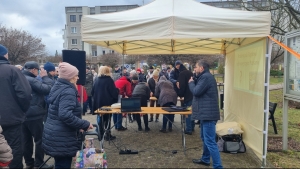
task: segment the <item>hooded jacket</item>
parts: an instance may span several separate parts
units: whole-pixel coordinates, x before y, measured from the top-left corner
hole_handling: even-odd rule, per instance
[[[123,99],[125,96],[130,97],[132,96],[131,86],[131,83],[127,80],[126,76],[122,76],[121,78],[115,81],[115,85],[119,90],[119,94],[122,95]]]
[[[155,89],[155,95],[158,99],[158,104],[162,106],[165,104],[170,102],[174,104],[175,106],[177,103],[177,95],[175,91],[171,82],[167,80],[165,76],[161,76],[163,77],[160,77],[159,81],[156,86]]]
[[[173,68],[175,69],[171,71],[169,80],[173,83],[174,88],[176,92],[177,93],[178,93],[178,89],[176,85],[176,83],[178,80],[178,79],[180,72],[185,71],[183,70],[187,70],[186,69],[183,64],[180,64],[180,65],[179,69]]]
[[[44,129],[42,143],[43,148],[45,153],[53,157],[74,157],[81,146],[81,139],[78,138],[78,130],[80,129],[87,130],[90,124],[88,121],[81,119],[81,108],[80,104],[77,99],[78,95],[77,89],[69,81],[64,79],[58,78],[49,95],[48,101],[49,105],[47,121],[44,125]]]
[[[0,113],[0,125],[5,126],[9,126],[23,123],[25,118],[25,112],[29,109],[31,97],[31,89],[30,85],[28,81],[22,73],[17,67],[11,65],[5,57],[0,56],[0,86],[1,90],[0,99],[0,108],[1,106]]]

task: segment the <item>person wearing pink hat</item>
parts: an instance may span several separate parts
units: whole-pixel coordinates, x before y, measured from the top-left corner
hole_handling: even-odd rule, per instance
[[[53,157],[55,161],[55,168],[71,168],[72,159],[76,154],[77,151],[80,150],[81,145],[78,140],[79,132],[86,131],[93,128],[92,124],[86,120],[81,119],[81,108],[80,104],[77,99],[78,93],[76,87],[76,83],[78,79],[78,69],[70,64],[65,62],[59,63],[59,77],[50,92],[48,100],[49,107],[47,120],[44,126],[44,130],[42,144],[45,153]]]

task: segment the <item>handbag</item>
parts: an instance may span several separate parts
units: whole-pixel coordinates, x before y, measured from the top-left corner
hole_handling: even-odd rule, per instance
[[[230,153],[244,153],[246,152],[246,148],[244,143],[242,139],[242,136],[238,134],[229,134],[231,135],[226,135],[218,137],[217,143],[219,151],[221,152]]]

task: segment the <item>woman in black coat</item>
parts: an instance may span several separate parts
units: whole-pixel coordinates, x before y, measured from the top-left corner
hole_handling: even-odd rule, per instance
[[[93,106],[93,112],[98,109],[104,106],[110,106],[113,104],[118,102],[119,91],[116,87],[114,82],[111,76],[110,68],[106,66],[101,66],[99,69],[98,78],[95,79],[95,82],[92,89],[92,95],[94,99]],[[101,137],[103,137],[103,134],[105,130],[105,128],[110,128],[110,126],[111,114],[105,114],[100,117],[98,114],[97,119],[100,129]],[[116,138],[116,137],[111,135],[109,130],[109,133],[106,134],[105,140],[112,140]]]
[[[54,157],[55,163],[55,168],[71,168],[72,159],[76,154],[77,151],[80,150],[81,142],[81,138],[78,137],[79,130],[83,131],[94,128],[90,122],[81,119],[81,107],[79,103],[77,98],[78,94],[76,87],[76,83],[78,79],[78,72],[77,68],[65,62],[59,63],[59,77],[49,93],[48,102],[49,105],[47,121],[44,125],[44,129],[42,143],[43,148],[46,154]]]

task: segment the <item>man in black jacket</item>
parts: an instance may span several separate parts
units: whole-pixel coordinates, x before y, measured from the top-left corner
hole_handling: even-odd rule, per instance
[[[175,63],[175,67],[173,71],[171,71],[170,75],[170,79],[169,79],[173,84],[175,90],[178,95],[178,88],[179,82],[177,80],[179,76],[180,72],[185,71],[183,70],[187,70],[186,69],[183,65],[181,61],[177,60]]]
[[[201,126],[200,131],[200,136],[203,142],[203,150],[202,157],[198,159],[193,159],[193,163],[209,166],[210,164],[210,158],[212,158],[213,164],[213,168],[223,168],[221,159],[217,144],[215,140],[216,132],[216,124],[219,119],[220,121],[220,113],[218,103],[218,92],[216,80],[209,70],[209,64],[204,60],[200,60],[196,65],[195,70],[198,78],[194,81],[192,77],[190,78],[189,83],[189,87],[193,95],[192,112],[192,119],[201,120],[200,123]]]
[[[89,67],[86,67],[86,82],[84,86],[85,86],[86,91],[88,98],[86,102],[84,103],[83,108],[83,114],[84,116],[87,111],[87,106],[89,106],[90,112],[91,115],[92,113],[93,108],[92,103],[92,95],[91,93],[93,85],[93,76],[92,72]]]
[[[32,89],[32,95],[33,97],[30,104],[30,107],[26,113],[26,117],[25,121],[22,126],[23,136],[24,153],[23,154],[27,168],[39,167],[44,161],[44,152],[42,148],[43,121],[43,118],[46,112],[45,105],[44,96],[49,94],[53,83],[51,79],[47,76],[46,70],[41,70],[40,75],[43,81],[40,81],[36,78],[39,73],[39,67],[38,63],[33,61],[25,62],[24,68],[25,68],[22,72],[25,76],[29,83]],[[35,144],[35,159],[32,158],[33,152],[33,137]],[[53,168],[53,166],[44,165],[44,168]]]
[[[192,105],[193,96],[189,88],[188,83],[191,77],[193,77],[193,73],[190,71],[188,69],[188,65],[183,65],[185,66],[187,70],[185,70],[181,72],[180,73],[177,81],[179,82],[178,96],[180,97],[184,97],[184,105],[182,106],[188,107]],[[189,116],[186,119],[186,129],[185,134],[187,134],[192,135],[192,131],[194,131],[194,127],[195,125],[194,120],[191,120],[191,115],[187,115]]]
[[[31,95],[31,88],[28,82],[24,76],[18,68],[9,64],[8,57],[8,50],[4,46],[0,44],[0,86],[1,90],[0,99],[0,124],[2,127],[4,136],[12,150],[13,155],[13,159],[9,165],[10,168],[23,168],[22,159],[23,155],[22,140],[22,124],[25,118],[25,113],[28,109],[30,105]]]

